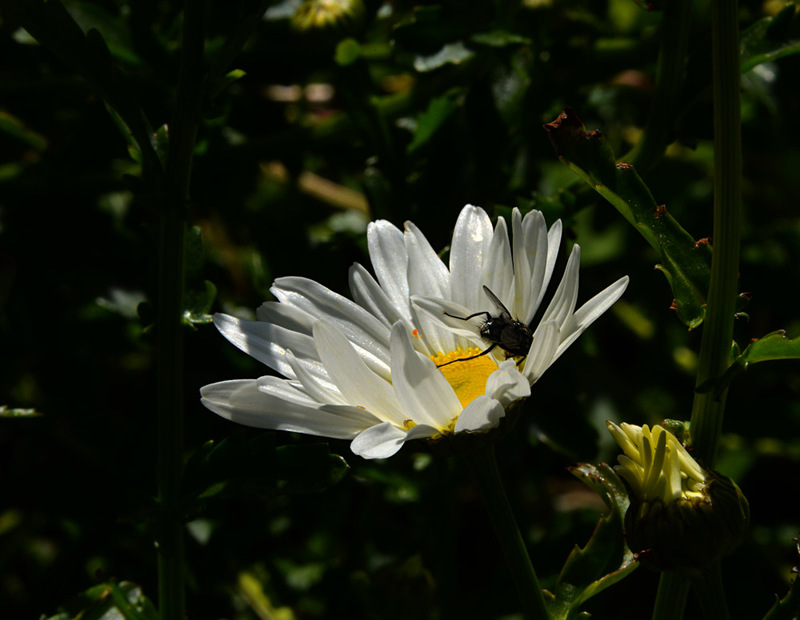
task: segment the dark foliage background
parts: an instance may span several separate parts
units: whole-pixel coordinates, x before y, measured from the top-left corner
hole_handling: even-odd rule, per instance
[[[437,248],[445,248],[459,209],[468,201],[502,216],[513,206],[541,209],[583,247],[582,301],[624,273],[632,278],[623,300],[582,338],[535,387],[515,430],[500,448],[500,467],[544,585],[548,587],[572,547],[588,540],[603,504],[565,470],[574,461],[614,460],[616,451],[603,425],[606,419],[650,424],[690,415],[699,332],[688,332],[670,310],[671,290],[653,266],[657,256],[615,211],[558,161],[542,127],[569,104],[590,129],[601,128],[620,158],[637,142],[652,102],[661,14],[628,0],[412,3],[365,0],[357,18],[340,20],[335,29],[300,31],[289,23],[296,2],[272,5],[232,67],[247,73],[206,104],[193,170],[188,290],[203,307],[206,279],[217,287],[212,309],[250,317],[278,275],[303,275],[346,293],[348,268],[354,261],[368,263],[364,231],[369,219],[414,220]],[[9,12],[0,20],[0,405],[39,411],[42,416],[0,419],[0,608],[9,619],[49,614],[94,583],[110,579],[131,580],[156,599],[155,561],[148,512],[155,485],[155,381],[152,318],[156,274],[154,214],[124,136],[98,94],[61,57],[36,44]],[[490,618],[517,612],[517,597],[464,463],[432,455],[418,442],[386,462],[366,462],[351,454],[345,441],[329,445],[349,463],[349,474],[326,489],[327,464],[309,465],[290,492],[233,493],[197,507],[188,536],[190,618]],[[789,55],[751,70],[743,79],[744,195],[741,288],[753,296],[735,333],[741,344],[778,328],[800,334],[800,213],[799,57]],[[751,537],[725,565],[727,589],[736,618],[760,617],[787,586],[800,526],[794,502],[800,493],[800,367],[796,361],[757,366],[732,387],[719,469],[737,479],[752,505]],[[157,0],[62,1],[82,29],[98,28],[154,130],[168,122],[175,95],[182,15],[173,3]],[[712,178],[708,2],[694,2],[688,75],[666,158],[641,173],[654,194],[696,239],[711,235]],[[211,381],[258,376],[265,371],[226,342],[210,324],[185,328],[187,458],[213,438],[302,446],[319,439],[236,428],[200,407],[198,389]],[[598,618],[640,618],[648,615],[658,576],[642,569],[586,606]],[[249,8],[246,2],[207,2],[206,43],[209,58]],[[779,11],[781,2],[741,1],[742,28]],[[256,479],[272,476],[257,459],[240,474]]]

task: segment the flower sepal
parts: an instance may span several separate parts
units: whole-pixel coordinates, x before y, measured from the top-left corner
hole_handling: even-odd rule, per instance
[[[734,551],[744,539],[749,522],[749,503],[733,480],[716,472],[707,471],[705,486],[699,496],[668,501],[658,498],[643,500],[633,497],[625,516],[626,541],[640,562],[658,570],[679,570],[692,571],[701,570]]]

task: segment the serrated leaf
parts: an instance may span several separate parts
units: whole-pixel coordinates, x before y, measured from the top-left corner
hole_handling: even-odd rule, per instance
[[[19,24],[40,44],[46,47],[81,75],[100,96],[114,109],[125,124],[138,145],[146,171],[159,175],[162,169],[150,144],[150,138],[135,89],[111,62],[111,56],[104,39],[98,30],[92,28],[85,34],[59,1],[29,0],[11,0],[3,6],[8,13],[9,20]]]
[[[747,370],[750,365],[770,361],[795,359],[800,360],[800,336],[793,339],[787,339],[784,329],[770,333],[751,343],[739,355],[735,357],[730,367],[717,379],[704,383],[696,388],[696,392],[708,392],[714,390],[717,394],[728,387],[735,377]]]
[[[417,128],[412,141],[408,146],[406,150],[408,154],[412,154],[427,143],[458,107],[458,104],[453,95],[445,95],[433,99],[426,110],[420,114],[417,120]]]
[[[796,620],[800,615],[800,577],[796,576],[791,583],[789,591],[783,599],[777,600],[768,613],[764,616],[764,620]]]
[[[614,153],[602,133],[596,130],[588,132],[572,109],[566,108],[555,121],[544,125],[560,160],[617,209],[620,214],[632,225],[659,254],[660,262],[656,267],[664,274],[672,290],[679,319],[691,329],[698,327],[705,317],[705,302],[710,276],[710,249],[707,243],[697,242],[684,230],[663,205],[658,204],[632,165],[624,162],[616,163]]]
[[[608,513],[600,518],[591,538],[583,548],[576,546],[570,554],[556,582],[555,591],[546,598],[551,620],[565,620],[581,617],[580,606],[589,599],[630,574],[638,565],[624,540],[623,531],[624,516],[629,503],[627,493],[623,483],[610,466],[602,463],[598,466],[582,463],[570,469],[572,473],[600,495],[608,509]]]
[[[800,52],[800,23],[797,6],[793,4],[787,4],[779,13],[774,16],[761,19],[742,32],[740,38],[741,59],[740,70],[745,73],[760,64],[773,61],[786,56]]]
[[[795,575],[790,584],[788,593],[781,599],[777,599],[772,607],[764,617],[764,620],[796,620],[800,615],[800,576],[800,567],[796,566],[791,570]],[[795,538],[794,541],[798,554],[800,554],[800,538]]]

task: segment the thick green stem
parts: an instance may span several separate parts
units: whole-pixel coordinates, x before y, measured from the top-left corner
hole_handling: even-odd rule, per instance
[[[663,572],[660,579],[652,620],[682,620],[684,617],[684,611],[690,584],[683,574],[678,571]]]
[[[714,101],[714,193],[713,254],[706,316],[703,328],[696,386],[722,374],[730,364],[739,266],[741,199],[741,142],[738,2],[734,0],[713,0],[712,6],[713,83]],[[726,393],[717,394],[713,391],[695,394],[691,424],[692,443],[694,454],[708,468],[713,468],[722,426]]]
[[[187,0],[184,13],[182,53],[176,105],[171,123],[160,226],[157,332],[158,336],[157,366],[158,374],[158,496],[163,511],[158,538],[159,612],[162,620],[183,620],[185,613],[184,584],[184,542],[182,517],[180,507],[180,488],[183,470],[183,356],[182,325],[184,285],[184,244],[191,169],[202,98],[203,80],[202,68],[203,48],[202,6],[194,0]]]
[[[692,586],[697,597],[706,620],[729,620],[730,616],[725,597],[720,563],[717,562],[701,573],[692,579]]]
[[[466,457],[477,480],[486,508],[495,531],[520,598],[526,618],[534,620],[546,620],[548,617],[540,585],[506,495],[495,457],[494,445],[491,444]]]
[[[671,133],[674,127],[677,103],[684,81],[691,21],[691,0],[671,0],[665,3],[660,31],[660,48],[656,76],[656,84],[649,113],[641,140],[625,159],[632,162],[638,170],[643,172],[653,167],[661,160],[670,141]]]
[[[714,101],[714,159],[713,253],[710,283],[698,365],[697,386],[720,376],[730,364],[732,347],[734,314],[737,294],[740,236],[741,198],[740,63],[739,50],[738,3],[734,0],[712,0],[713,85]],[[711,391],[695,394],[691,422],[691,432],[694,455],[707,468],[714,468],[722,426],[727,392]],[[666,573],[662,575],[653,617],[658,619],[681,618],[685,593],[679,606],[668,594],[678,580],[686,581],[683,576]],[[702,587],[714,583],[714,598],[721,614],[708,617],[728,618],[718,565],[710,568],[702,577]]]

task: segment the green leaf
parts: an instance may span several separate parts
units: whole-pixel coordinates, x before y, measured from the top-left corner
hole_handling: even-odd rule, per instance
[[[414,65],[415,70],[421,73],[429,72],[442,67],[448,64],[460,64],[470,59],[475,55],[473,51],[467,49],[461,41],[456,41],[458,42],[445,44],[439,51],[432,55],[424,56],[420,55],[415,58]]]
[[[186,287],[183,319],[186,324],[194,325],[210,323],[213,318],[210,313],[217,294],[217,288],[213,283],[202,278],[205,262],[201,228],[194,226],[187,229],[185,239],[185,275]]]
[[[624,515],[629,503],[627,492],[623,483],[610,466],[603,464],[598,466],[582,463],[569,469],[572,473],[600,495],[608,508],[608,513],[600,518],[591,538],[583,548],[576,546],[570,554],[556,582],[554,593],[549,593],[546,600],[551,620],[564,620],[580,617],[580,606],[589,599],[630,574],[638,565],[633,554],[626,545],[623,534]]]
[[[41,417],[44,415],[32,408],[10,408],[3,404],[0,408],[0,418],[32,418]]]
[[[412,154],[430,141],[433,136],[459,106],[458,103],[453,95],[445,95],[433,99],[426,110],[420,114],[417,120],[417,128],[412,141],[408,146],[406,150],[408,154]]]
[[[185,294],[185,304],[186,308],[183,315],[184,322],[193,325],[207,324],[213,322],[213,316],[210,312],[217,294],[217,288],[212,282],[205,280],[203,290],[187,290]]]
[[[335,60],[338,65],[343,66],[347,66],[357,61],[361,56],[362,51],[361,46],[354,38],[346,38],[337,45],[335,53]]]
[[[80,27],[59,1],[29,0],[11,0],[3,5],[8,21],[20,24],[36,41],[50,50],[62,61],[80,74],[89,84],[115,111],[125,124],[141,152],[146,171],[161,175],[162,170],[150,142],[150,137],[137,95],[136,89],[112,63],[111,55],[103,37],[97,29],[90,29],[85,35]]]
[[[615,161],[615,155],[602,133],[596,130],[587,132],[581,121],[571,109],[566,108],[555,121],[544,126],[560,159],[585,182],[616,208],[659,254],[660,264],[655,266],[665,275],[674,295],[674,305],[680,320],[691,329],[701,325],[705,315],[705,299],[710,277],[710,248],[704,240],[696,242],[669,213],[664,205],[658,205],[649,190],[631,164]]]
[[[731,365],[721,377],[707,382],[697,387],[696,391],[702,393],[714,390],[717,394],[728,387],[735,377],[747,370],[750,365],[768,361],[800,359],[800,336],[793,339],[787,339],[784,329],[770,333],[753,342],[740,354],[736,356]]]
[[[22,142],[36,150],[42,151],[48,147],[48,139],[26,126],[21,120],[4,110],[0,110],[0,132],[4,133]]]
[[[77,618],[81,620],[106,620],[110,618],[121,618],[125,620],[156,620],[158,616],[156,609],[144,595],[140,587],[130,582],[125,581],[118,583],[108,582],[90,588],[62,607],[60,613],[46,618],[46,620],[71,620]]]
[[[494,30],[489,32],[475,34],[470,38],[473,42],[491,47],[501,48],[513,45],[524,45],[531,44],[531,39],[517,34],[502,30]]]
[[[331,453],[327,444],[321,443],[275,446],[275,433],[267,432],[253,435],[252,431],[241,431],[218,443],[210,441],[203,445],[190,459],[186,467],[184,482],[184,494],[187,504],[186,514],[191,518],[198,512],[203,501],[241,494],[253,494],[266,499],[282,494],[303,494],[320,492],[336,484],[347,474],[349,467],[342,457]]]
[[[745,73],[760,64],[773,61],[783,57],[800,52],[800,20],[797,6],[793,4],[787,4],[779,13],[772,17],[767,17],[759,20],[742,32],[740,37],[741,59],[740,71]]]
[[[768,613],[764,616],[764,620],[796,620],[800,615],[800,577],[795,576],[790,585],[788,593],[781,599],[776,601]]]

